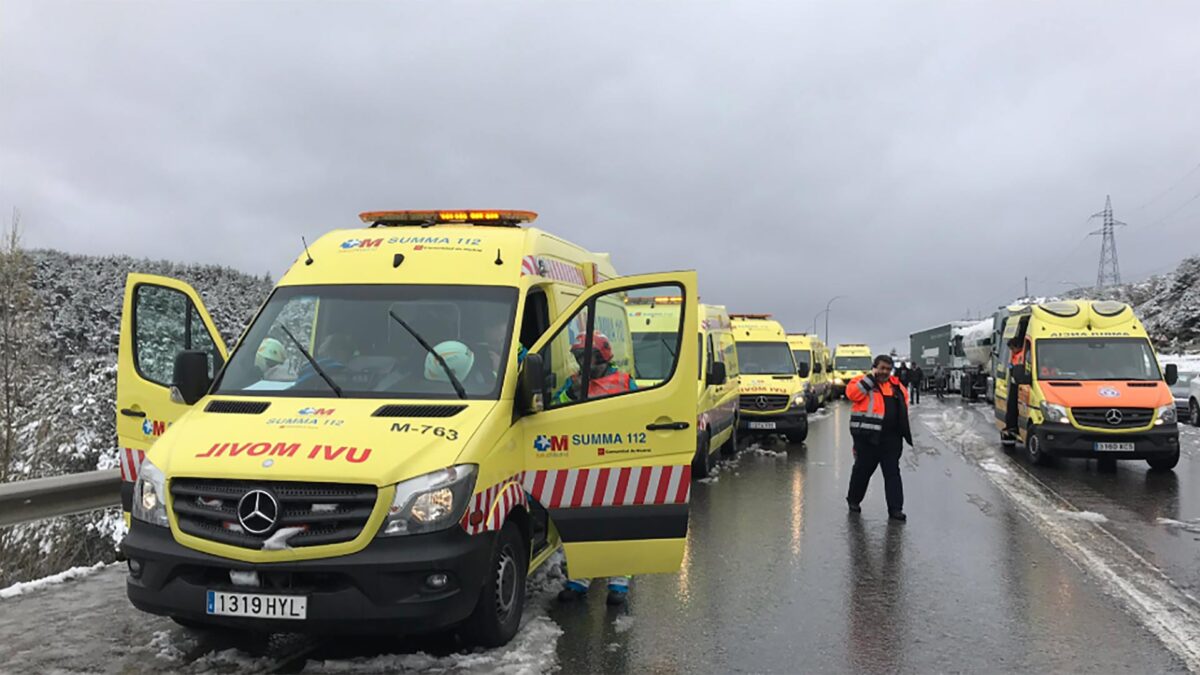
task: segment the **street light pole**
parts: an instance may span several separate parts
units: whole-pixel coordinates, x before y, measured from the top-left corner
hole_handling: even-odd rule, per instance
[[[813,318],[812,325],[812,329],[811,333],[814,335],[817,335],[817,318],[823,314],[827,313],[827,310],[822,310],[815,314]]]
[[[827,346],[829,343],[828,339],[829,329],[829,317],[830,307],[835,300],[844,298],[849,296],[843,296],[839,295],[832,298],[828,301],[825,310],[825,336],[824,341]]]

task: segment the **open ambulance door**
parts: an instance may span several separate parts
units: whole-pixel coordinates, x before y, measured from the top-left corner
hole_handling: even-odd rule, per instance
[[[191,406],[172,401],[170,394],[176,354],[185,350],[201,350],[209,353],[209,376],[213,378],[227,357],[226,348],[199,296],[190,285],[174,279],[152,275],[130,274],[127,278],[122,313],[118,354],[116,422],[122,479],[122,507],[128,516],[132,495],[142,458],[157,438]]]
[[[526,471],[524,481],[526,493],[548,510],[563,543],[569,571],[573,578],[675,572],[681,567],[687,526],[691,462],[696,448],[695,424],[698,404],[697,279],[694,271],[622,277],[591,286],[563,311],[530,351],[540,356],[545,380],[540,385],[543,408],[521,419]],[[661,333],[661,349],[636,363],[625,298],[654,297],[679,315],[674,333]],[[656,381],[654,385],[635,390],[637,379]]]

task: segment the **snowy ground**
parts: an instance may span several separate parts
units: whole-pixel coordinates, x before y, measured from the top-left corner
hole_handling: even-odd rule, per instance
[[[1189,354],[1158,354],[1159,363],[1163,365],[1175,363],[1180,371],[1195,372],[1200,372],[1200,353],[1193,353]]]

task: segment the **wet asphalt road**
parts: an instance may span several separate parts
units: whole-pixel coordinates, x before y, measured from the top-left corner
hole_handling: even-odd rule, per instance
[[[913,410],[916,450],[906,448],[902,468],[909,522],[898,525],[887,520],[880,474],[875,474],[861,518],[847,516],[844,498],[852,462],[846,404],[832,406],[827,417],[815,421],[806,445],[770,446],[779,455],[743,452],[734,466],[724,467],[715,483],[695,486],[687,557],[680,575],[638,578],[625,617],[593,599],[589,606],[554,607],[549,615],[565,630],[557,651],[563,672],[832,672],[1039,671],[1158,672],[1187,670],[1189,664],[1170,651],[1099,580],[1067,556],[989,478],[989,472],[1018,476],[1026,463],[1000,452],[983,404],[927,401]],[[1067,537],[1091,537],[1097,527],[1111,527],[1187,589],[1196,583],[1197,535],[1155,523],[1160,516],[1182,521],[1200,516],[1196,433],[1184,431],[1189,452],[1174,475],[1147,474],[1145,463],[1122,464],[1115,474],[1099,474],[1093,462],[1071,461],[1032,474],[1065,495],[1076,508],[1105,514],[1111,522],[1103,525],[1061,514]]]
[[[984,405],[928,401],[913,411],[916,449],[906,449],[902,462],[908,523],[888,522],[878,473],[858,518],[847,515],[844,497],[852,461],[845,403],[815,417],[807,444],[746,449],[693,491],[688,546],[682,573],[636,578],[628,608],[607,609],[601,592],[585,604],[560,605],[552,598],[561,580],[554,569],[534,578],[525,625],[509,648],[464,654],[451,639],[324,641],[281,637],[266,646],[186,631],[166,620],[135,612],[124,599],[123,570],[118,567],[0,603],[0,671],[208,672],[327,671],[643,673],[1047,671],[1168,672],[1200,669],[1200,579],[1194,562],[1200,549],[1200,432],[1183,426],[1184,456],[1174,474],[1149,474],[1144,463],[1120,463],[1116,472],[1102,473],[1093,461],[1071,460],[1043,469],[1000,451]]]

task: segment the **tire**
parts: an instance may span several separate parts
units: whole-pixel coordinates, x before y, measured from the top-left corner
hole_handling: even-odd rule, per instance
[[[738,433],[736,416],[735,418],[730,437],[719,449],[721,455],[728,457],[729,456],[733,456],[737,451]]]
[[[486,579],[483,584],[477,604],[471,615],[460,627],[459,631],[465,641],[472,645],[491,648],[505,645],[514,637],[519,627],[525,602],[526,578],[528,567],[528,547],[516,523],[510,519],[503,527],[495,541]]]
[[[1200,427],[1200,405],[1195,399],[1191,399],[1189,403],[1189,415],[1191,426]]]
[[[1146,460],[1152,471],[1169,471],[1174,469],[1178,463],[1180,456],[1179,450],[1176,450],[1173,454],[1167,457],[1151,459]],[[1194,401],[1192,406],[1195,406]]]
[[[796,444],[802,443],[806,441],[808,434],[808,427],[806,426],[802,431],[795,433],[790,433],[785,436],[789,442]]]
[[[692,480],[698,480],[707,477],[710,472],[712,467],[710,451],[711,437],[706,431],[703,440],[697,443],[697,449],[692,462]]]
[[[815,397],[810,399],[806,398],[806,412],[811,414],[816,412],[819,407],[819,400]]]
[[[1030,463],[1035,465],[1044,466],[1050,464],[1051,458],[1041,449],[1041,442],[1034,429],[1030,428],[1027,433],[1026,441],[1025,445],[1026,455]]]

